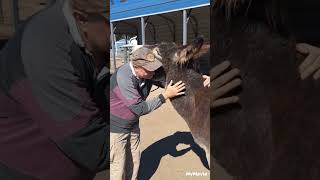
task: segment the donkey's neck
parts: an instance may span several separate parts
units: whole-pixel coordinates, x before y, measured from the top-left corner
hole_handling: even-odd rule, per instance
[[[176,66],[174,66],[168,71],[167,76],[167,82],[170,82],[171,79],[174,83],[179,81],[183,81],[186,85],[186,93],[188,93],[188,92],[199,88],[203,88],[203,79],[201,74],[192,69]]]
[[[174,83],[179,81],[183,81],[185,84],[186,88],[185,95],[174,98],[171,102],[178,113],[186,120],[188,125],[191,120],[190,116],[192,111],[195,107],[196,103],[195,102],[195,96],[198,91],[202,91],[205,87],[203,87],[203,82],[202,75],[198,73],[192,69],[188,69],[179,67],[173,67],[175,68],[171,68],[167,74],[167,82],[171,81],[172,79]]]

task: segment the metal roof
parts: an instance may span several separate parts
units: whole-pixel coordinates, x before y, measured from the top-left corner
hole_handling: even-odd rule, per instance
[[[111,22],[113,22],[141,17],[172,12],[181,10],[186,9],[201,7],[210,5],[210,0],[110,0],[110,16]]]

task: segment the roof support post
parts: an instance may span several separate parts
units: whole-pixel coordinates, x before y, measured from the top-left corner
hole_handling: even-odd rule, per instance
[[[187,26],[191,13],[192,8],[191,10],[190,8],[187,14],[187,10],[183,10],[183,45],[186,45],[187,43],[187,37],[188,31]]]
[[[3,4],[2,0],[0,0],[0,24],[4,24],[4,20],[3,7],[2,2]]]
[[[18,0],[13,0],[10,2],[12,2],[11,6],[12,10],[11,13],[12,11],[12,19],[14,30],[15,31],[17,30],[19,23],[19,13]]]
[[[139,18],[141,19],[141,35],[142,45],[145,45],[145,24],[144,17]]]
[[[185,10],[183,10],[183,45],[186,45],[187,43],[187,11]]]
[[[112,22],[110,22],[111,36],[110,35],[111,41],[112,50],[113,62],[114,70],[115,72],[117,68],[116,65],[116,54],[115,39],[114,32],[115,30]]]
[[[124,58],[124,62],[126,63],[129,62],[128,59],[128,48],[125,48]],[[128,42],[128,36],[126,33],[125,38],[125,43],[127,46]]]

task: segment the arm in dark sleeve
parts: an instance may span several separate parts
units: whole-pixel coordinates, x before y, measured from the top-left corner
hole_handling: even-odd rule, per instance
[[[103,110],[99,109],[93,101],[90,92],[90,83],[87,78],[85,65],[80,63],[87,61],[84,55],[79,48],[70,48],[69,45],[73,47],[76,45],[65,43],[59,44],[59,47],[53,47],[40,51],[41,48],[35,49],[27,44],[22,48],[23,62],[27,79],[24,86],[26,92],[30,98],[25,98],[26,96],[17,97],[18,100],[34,120],[38,123],[41,130],[48,135],[50,139],[54,142],[63,153],[79,165],[92,171],[98,171],[107,167],[107,150],[108,152],[107,141],[108,129],[106,120],[104,116]],[[73,54],[77,57],[71,57],[70,54]]]
[[[149,100],[143,100],[135,86],[133,80],[128,78],[123,78],[122,78],[121,74],[117,79],[121,94],[118,96],[121,96],[123,101],[127,105],[130,110],[138,116],[141,116],[149,113],[160,107],[165,101],[165,98],[161,94]]]
[[[159,95],[149,100],[145,101],[138,102],[129,106],[130,110],[132,111],[139,116],[141,116],[149,113],[160,107],[165,101],[165,99],[162,94]]]

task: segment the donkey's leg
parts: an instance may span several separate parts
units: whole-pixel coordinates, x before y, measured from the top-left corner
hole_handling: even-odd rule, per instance
[[[200,138],[197,138],[193,136],[194,140],[196,143],[197,144],[205,151],[206,155],[206,158],[210,169],[210,146],[207,147],[204,142],[201,141]]]

